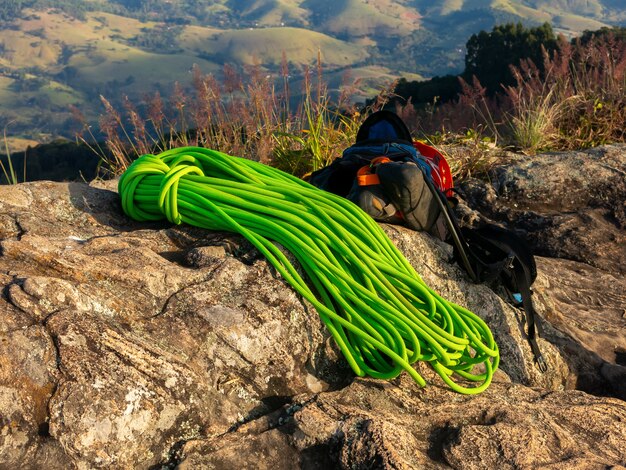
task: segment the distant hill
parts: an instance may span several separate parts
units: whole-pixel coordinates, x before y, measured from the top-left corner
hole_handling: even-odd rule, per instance
[[[126,94],[135,99],[156,89],[167,95],[174,81],[189,84],[191,65],[196,64],[206,73],[220,75],[224,62],[239,66],[259,64],[270,74],[278,72],[284,50],[295,79],[306,66],[314,66],[320,49],[326,76],[335,87],[347,70],[363,80],[363,94],[374,92],[394,77],[406,76],[411,79],[461,71],[463,67],[465,43],[471,34],[504,22],[521,21],[528,25],[551,22],[556,30],[570,36],[609,25],[626,24],[626,6],[617,0],[363,0],[13,0],[0,4],[0,130],[8,125],[8,133],[24,142],[41,141],[60,135],[71,137],[72,118],[67,105],[74,104],[92,121],[100,111],[99,94],[116,101]]]

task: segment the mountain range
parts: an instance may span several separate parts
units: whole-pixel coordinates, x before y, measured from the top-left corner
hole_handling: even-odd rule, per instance
[[[255,63],[270,75],[279,72],[284,55],[288,62],[290,75],[297,79],[308,65],[314,67],[320,52],[326,78],[332,87],[338,87],[348,72],[352,80],[359,79],[360,100],[371,96],[396,77],[416,79],[461,71],[464,64],[465,42],[475,32],[491,29],[495,24],[522,21],[526,26],[550,22],[557,31],[569,37],[605,26],[626,24],[626,8],[620,0],[247,0],[7,0],[0,7],[0,128],[5,128],[11,144],[16,148],[62,136],[71,137],[73,122],[68,105],[74,105],[92,122],[101,113],[100,94],[117,103],[125,94],[135,100],[156,90],[167,96],[176,80],[185,86],[191,82],[190,70],[194,63],[204,72],[220,76],[224,64],[229,63],[240,69]]]

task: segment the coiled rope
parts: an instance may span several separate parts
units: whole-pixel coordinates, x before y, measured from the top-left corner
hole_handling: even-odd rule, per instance
[[[427,361],[450,388],[463,394],[476,394],[488,388],[499,361],[498,348],[488,327],[479,317],[462,307],[444,299],[427,286],[374,220],[348,200],[318,189],[291,175],[260,163],[198,147],[185,147],[167,151],[158,155],[145,155],[134,161],[120,179],[118,187],[124,211],[135,220],[144,221],[167,219],[174,224],[184,223],[212,230],[236,232],[248,239],[267,259],[293,288],[314,306],[356,375],[385,379],[395,378],[405,369],[421,387],[426,381],[411,365],[417,361]],[[294,255],[307,275],[310,285],[301,277],[285,255],[273,242],[277,242]],[[479,384],[475,387],[458,385],[453,379],[453,374]]]

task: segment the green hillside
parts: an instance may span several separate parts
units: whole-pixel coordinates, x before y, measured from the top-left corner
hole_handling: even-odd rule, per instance
[[[412,2],[420,12],[427,16],[444,16],[454,13],[481,10],[501,11],[517,15],[524,20],[538,22],[550,22],[555,27],[578,32],[578,24],[619,24],[626,21],[626,5],[620,0],[443,0],[439,1],[417,0]]]
[[[317,32],[298,28],[217,29],[213,27],[146,22],[109,13],[89,12],[80,20],[58,10],[25,10],[23,18],[15,20],[0,32],[0,127],[9,126],[9,133],[36,140],[45,140],[56,134],[71,133],[71,115],[68,105],[76,105],[88,119],[96,119],[100,109],[100,94],[114,101],[126,94],[136,98],[159,89],[166,95],[176,80],[187,86],[190,81],[190,71],[195,64],[205,73],[220,74],[224,63],[243,65],[261,64],[270,68],[279,66],[284,50],[294,70],[314,65],[320,50],[325,67],[330,71],[363,62],[369,57],[365,48]]]
[[[359,0],[308,0],[302,4],[310,9],[312,19],[318,30],[342,37],[360,37],[367,36],[374,37],[397,36],[407,35],[413,30],[419,28],[421,15],[415,10],[405,6],[403,2],[380,0],[366,2]]]
[[[308,26],[310,13],[309,11],[301,6],[302,0],[298,1],[288,0],[269,0],[239,1],[235,0],[228,3],[231,11],[239,11],[238,15],[242,20],[246,20],[262,26],[277,26],[285,22],[294,26]]]
[[[366,59],[368,55],[366,51],[356,45],[341,41],[320,33],[299,28],[283,27],[279,28],[271,27],[260,29],[228,30],[219,32],[210,32],[204,33],[193,27],[188,27],[181,35],[179,45],[185,49],[193,51],[197,54],[207,57],[216,62],[223,63],[233,62],[239,64],[251,65],[257,62],[269,67],[280,65],[283,51],[291,62],[299,67],[314,63],[317,59],[318,50],[322,52],[323,62],[332,68],[348,64],[354,64]]]
[[[522,21],[529,25],[551,22],[556,30],[570,36],[607,25],[626,23],[626,8],[617,0],[379,0],[19,0],[0,3],[0,130],[6,126],[10,135],[22,142],[43,141],[57,135],[72,136],[72,121],[69,105],[74,105],[92,122],[101,112],[99,95],[118,103],[126,95],[137,102],[145,95],[157,90],[166,96],[176,80],[186,87],[191,81],[190,71],[195,63],[204,72],[220,76],[224,63],[230,63],[240,70],[252,64],[259,64],[268,75],[278,75],[284,52],[295,87],[305,67],[315,66],[319,50],[331,87],[338,87],[348,71],[360,82],[360,98],[374,93],[400,75],[411,79],[457,72],[463,68],[464,46],[470,35],[499,23]]]

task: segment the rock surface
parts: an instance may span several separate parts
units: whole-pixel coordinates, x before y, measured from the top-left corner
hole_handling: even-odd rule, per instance
[[[405,375],[391,382],[354,378],[313,308],[299,298],[246,241],[236,236],[163,223],[139,224],[122,215],[114,182],[85,184],[40,182],[0,187],[0,279],[3,289],[0,299],[0,468],[294,468],[604,468],[626,464],[626,403],[606,395],[625,398],[623,366],[626,300],[623,275],[615,265],[541,258],[535,290],[538,308],[543,318],[540,344],[551,367],[545,375],[537,370],[524,337],[519,313],[486,286],[470,284],[461,270],[451,262],[451,248],[425,235],[390,225],[384,228],[428,284],[448,299],[470,308],[488,322],[500,346],[503,361],[488,392],[471,398],[450,392],[425,364],[416,365],[430,384],[422,390]],[[611,293],[603,296],[597,286],[611,284]]]
[[[408,379],[403,378],[390,383],[359,379],[344,389],[312,396],[297,397],[293,403],[261,419],[243,426],[225,436],[186,443],[179,452],[181,469],[203,468],[216,469],[252,468],[251,461],[262,468],[320,468],[329,468],[337,462],[341,468],[464,469],[493,468],[545,468],[560,469],[583,468],[614,468],[626,459],[626,450],[623,444],[626,437],[626,408],[621,400],[594,397],[581,392],[561,392],[532,389],[516,384],[499,382],[477,398],[452,394],[438,387],[417,390]]]
[[[548,154],[519,158],[510,164],[495,169],[491,176],[491,184],[472,179],[462,185],[462,193],[467,203],[489,218],[501,221],[518,230],[529,240],[535,252],[547,257],[538,257],[538,278],[534,286],[537,294],[535,304],[547,323],[543,336],[560,349],[574,374],[577,388],[598,394],[609,393],[626,400],[626,145],[608,145],[586,151]]]
[[[496,168],[492,173],[491,184],[472,179],[461,186],[464,197],[472,206],[489,217],[506,222],[524,231],[536,254],[541,256],[563,258],[581,262],[617,274],[626,275],[626,145],[608,145],[585,151],[543,154],[530,157],[518,157],[510,164]]]

